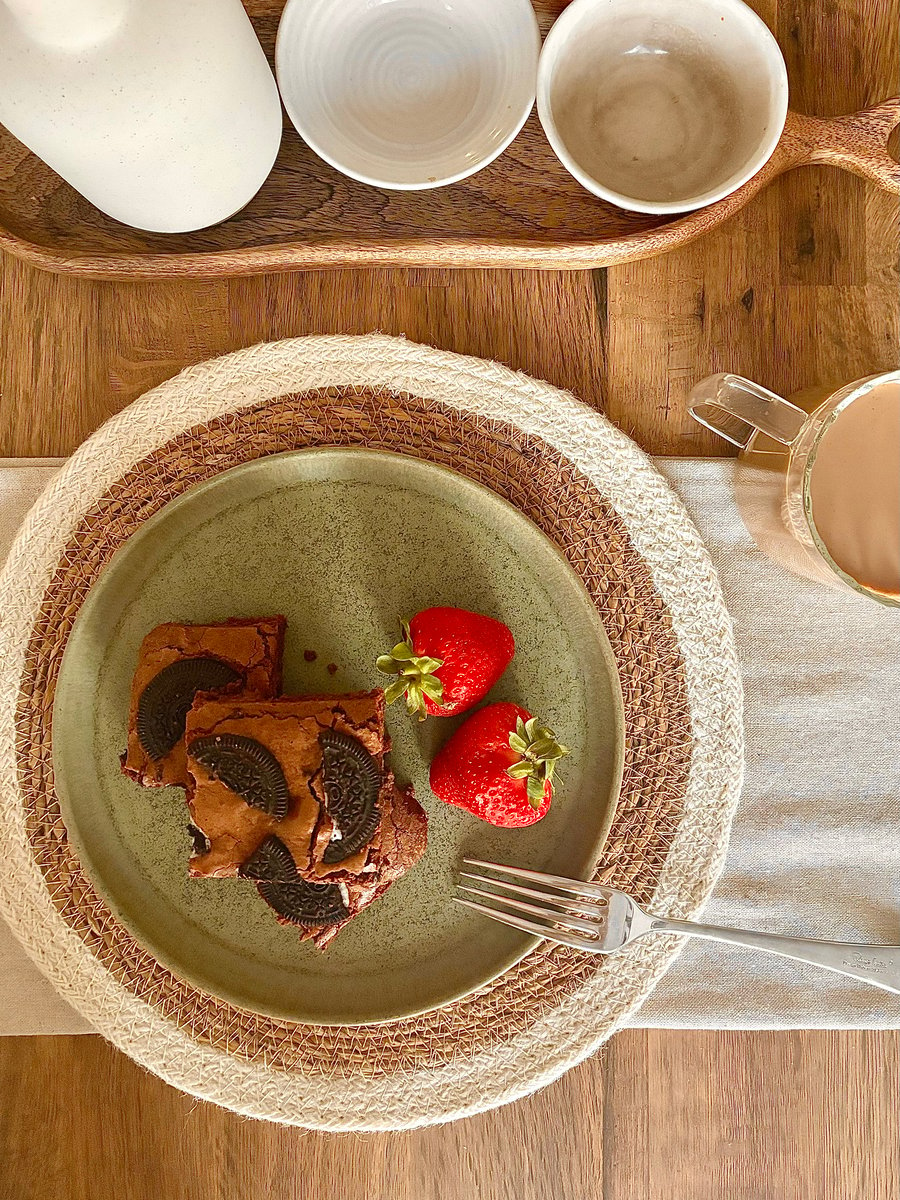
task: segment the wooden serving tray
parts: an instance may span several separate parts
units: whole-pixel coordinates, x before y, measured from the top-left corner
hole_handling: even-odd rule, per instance
[[[245,210],[213,228],[189,234],[153,234],[132,229],[102,214],[0,126],[0,248],[42,269],[99,278],[145,279],[163,276],[216,277],[295,269],[372,266],[509,267],[564,269],[593,268],[649,256],[682,245],[724,221],[777,176],[799,165],[831,162],[890,190],[900,191],[900,168],[887,151],[887,138],[900,121],[900,100],[895,99],[855,115],[824,120],[789,112],[782,137],[771,159],[746,185],[716,204],[677,218],[629,213],[589,195],[565,170],[553,154],[534,112],[516,140],[494,163],[459,184],[426,192],[383,191],[344,177],[310,151],[287,120],[281,150],[271,176]],[[244,0],[270,61],[283,0]],[[567,0],[534,0],[542,30],[545,34]]]

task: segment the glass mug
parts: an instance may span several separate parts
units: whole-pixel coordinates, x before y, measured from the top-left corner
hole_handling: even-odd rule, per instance
[[[701,381],[690,393],[690,413],[700,423],[740,449],[735,484],[737,503],[748,529],[763,552],[801,576],[870,597],[883,604],[900,607],[900,370],[861,379],[823,396],[821,389],[801,393],[794,404],[738,375],[718,374]]]

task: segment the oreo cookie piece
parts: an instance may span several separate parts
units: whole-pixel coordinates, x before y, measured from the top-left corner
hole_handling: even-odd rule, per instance
[[[267,836],[248,859],[240,867],[238,872],[240,876],[258,881],[287,882],[297,881],[298,874],[294,860],[289,849],[275,834]]]
[[[287,816],[290,805],[290,794],[281,765],[275,755],[266,747],[254,739],[243,735],[225,733],[195,739],[189,745],[189,756],[206,768],[212,776],[238,795],[249,805],[261,810],[278,822]]]
[[[340,862],[356,853],[370,841],[379,825],[381,817],[378,803],[383,777],[376,761],[359,739],[341,731],[327,728],[318,736],[322,754],[322,783],[327,811],[341,835],[330,842],[323,855],[323,861],[328,864]]]
[[[240,875],[255,880],[260,897],[283,919],[299,925],[321,927],[335,924],[348,918],[350,914],[338,885],[326,883],[312,883],[299,878],[291,852],[276,835],[269,835],[238,871]]]
[[[344,901],[340,887],[336,884],[326,883],[313,883],[300,879],[290,884],[272,881],[261,881],[256,884],[261,897],[280,917],[297,925],[315,927],[329,926],[348,919],[351,914]]]
[[[187,714],[198,692],[219,689],[240,681],[242,677],[240,673],[222,660],[208,656],[179,659],[167,665],[147,684],[139,698],[135,726],[138,739],[145,753],[153,760],[160,760],[170,753],[184,733]]]

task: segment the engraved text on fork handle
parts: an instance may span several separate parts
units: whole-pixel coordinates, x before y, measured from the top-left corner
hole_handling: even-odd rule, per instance
[[[637,937],[647,932],[671,933],[705,938],[762,950],[816,965],[860,980],[893,992],[900,992],[900,946],[869,945],[796,938],[660,918],[651,918],[648,928],[634,931]]]

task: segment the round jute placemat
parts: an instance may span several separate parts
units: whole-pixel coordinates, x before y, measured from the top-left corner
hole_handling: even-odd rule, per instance
[[[596,878],[624,887],[662,914],[690,917],[702,906],[721,868],[742,774],[741,685],[730,624],[711,562],[679,501],[651,463],[625,435],[568,394],[497,365],[374,335],[296,339],[260,345],[196,366],[148,393],[100,429],[72,458],[29,513],[0,579],[0,908],[33,959],[66,998],[110,1041],[175,1086],[248,1115],[329,1130],[401,1129],[458,1118],[512,1100],[546,1084],[596,1049],[644,1000],[678,951],[677,939],[657,937],[605,961],[562,948],[539,947],[493,983],[445,1007],[410,1019],[354,1028],[298,1025],[247,1012],[194,988],[162,967],[111,914],[69,846],[54,788],[50,734],[54,688],[65,644],[81,605],[106,561],[148,517],[196,482],[259,456],[307,446],[359,445],[397,451],[446,465],[488,486],[520,508],[562,548],[601,614],[616,658],[625,702],[626,759],[621,795]]]

